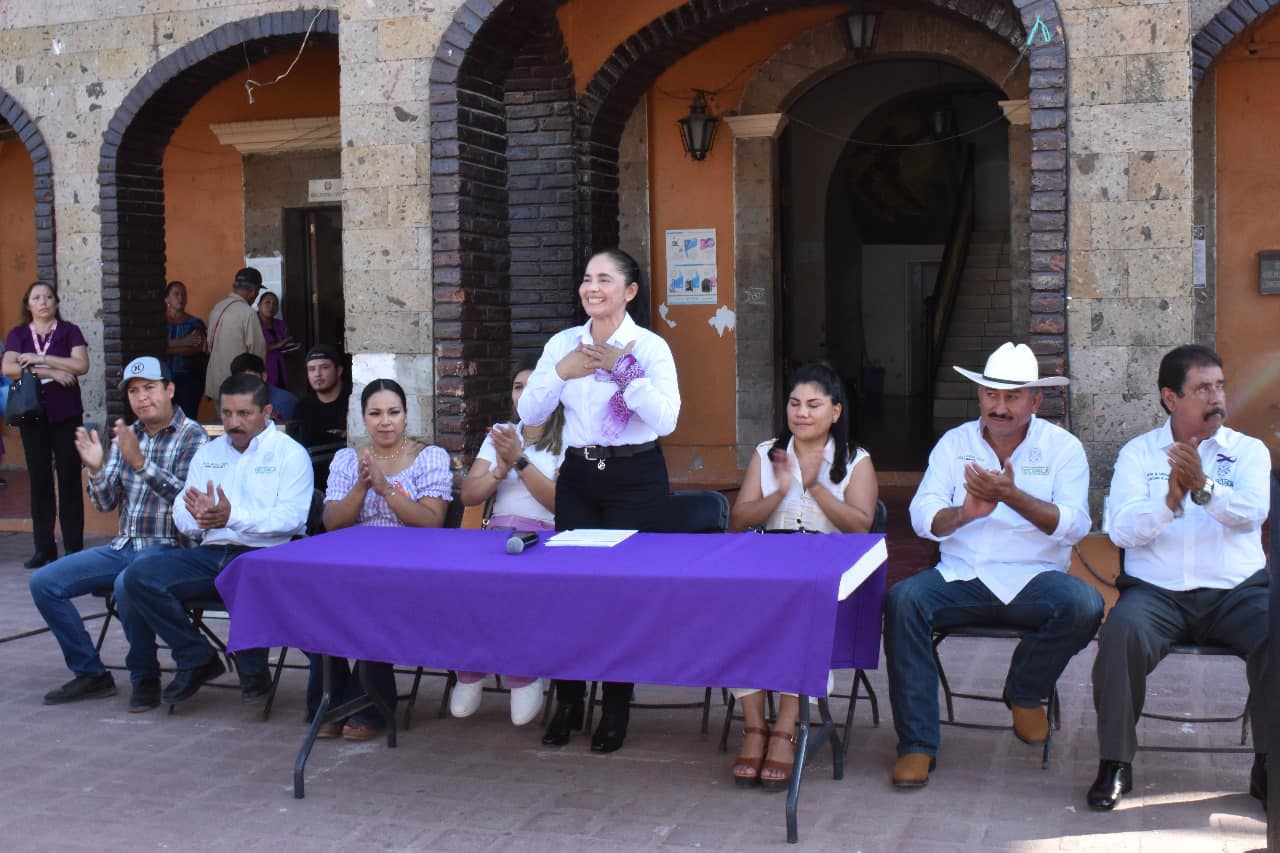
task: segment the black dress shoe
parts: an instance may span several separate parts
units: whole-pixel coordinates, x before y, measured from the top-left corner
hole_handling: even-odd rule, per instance
[[[612,752],[621,748],[625,739],[629,718],[627,714],[620,714],[616,712],[604,711],[599,724],[592,738],[591,747],[592,752],[607,753]]]
[[[1267,754],[1256,754],[1251,770],[1249,792],[1251,796],[1261,801],[1265,810],[1266,806],[1268,786],[1267,759]]]
[[[585,703],[580,699],[574,702],[558,704],[554,714],[543,735],[542,740],[543,745],[562,746],[569,742],[572,732],[579,731],[583,728],[584,721]]]
[[[24,568],[31,570],[38,569],[49,563],[53,562],[56,558],[56,553],[48,553],[41,551],[36,551],[33,556],[24,563]]]
[[[227,671],[218,655],[214,654],[207,663],[194,669],[181,669],[176,672],[174,677],[164,689],[161,697],[163,702],[167,704],[176,704],[191,698],[204,683],[217,677]]]
[[[161,705],[161,686],[159,677],[147,677],[134,682],[127,709],[131,713],[141,713]]]
[[[1106,760],[1102,760],[1099,765],[1098,774],[1087,794],[1087,802],[1091,809],[1102,811],[1111,810],[1125,793],[1132,791],[1132,768],[1131,763]]]
[[[96,675],[78,675],[73,679],[60,687],[46,694],[43,698],[44,705],[64,704],[85,699],[104,697],[115,694],[116,688],[112,673],[104,672]]]

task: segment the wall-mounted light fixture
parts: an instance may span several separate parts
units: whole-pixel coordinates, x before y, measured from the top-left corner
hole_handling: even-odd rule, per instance
[[[878,11],[869,9],[863,4],[859,2],[844,19],[849,40],[849,48],[854,58],[860,61],[867,59],[875,48],[878,33],[879,15]]]
[[[695,89],[689,115],[679,120],[678,123],[683,144],[686,151],[693,160],[698,161],[704,160],[712,147],[719,119],[709,114],[706,99],[707,91]]]

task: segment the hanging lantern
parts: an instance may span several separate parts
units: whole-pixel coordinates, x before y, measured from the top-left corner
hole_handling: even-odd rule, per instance
[[[878,11],[870,10],[860,6],[845,17],[850,50],[855,59],[861,61],[867,59],[874,50],[878,33]]]
[[[709,114],[706,99],[706,91],[694,89],[695,93],[689,115],[679,120],[678,123],[683,144],[686,151],[693,160],[698,161],[705,159],[712,146],[719,119]]]

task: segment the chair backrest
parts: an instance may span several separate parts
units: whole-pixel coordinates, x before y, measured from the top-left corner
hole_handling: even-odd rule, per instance
[[[305,529],[305,534],[311,537],[325,532],[323,517],[325,501],[325,493],[321,488],[314,489]]]
[[[698,490],[673,493],[668,498],[668,521],[664,528],[665,532],[686,533],[723,533],[728,529],[730,508],[728,500],[721,492],[710,490]]]
[[[456,529],[461,527],[462,522],[466,507],[462,503],[460,491],[454,488],[451,500],[447,507],[443,527]]]
[[[877,500],[877,504],[873,521],[871,526],[869,532],[875,534],[885,533],[887,528],[887,507],[883,500]]]

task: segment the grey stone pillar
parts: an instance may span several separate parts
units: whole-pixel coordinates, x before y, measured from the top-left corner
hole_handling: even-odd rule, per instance
[[[1008,136],[1009,206],[1010,214],[1010,328],[1012,340],[1026,343],[1031,332],[1029,235],[1031,190],[1030,175],[1031,140],[1029,131],[1030,111],[1027,99],[998,101],[1009,124]]]

